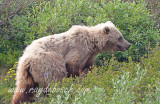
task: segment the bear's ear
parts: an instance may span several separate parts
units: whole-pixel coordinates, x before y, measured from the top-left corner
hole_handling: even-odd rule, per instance
[[[105,27],[104,30],[105,35],[106,34],[109,34],[110,30],[109,27]]]

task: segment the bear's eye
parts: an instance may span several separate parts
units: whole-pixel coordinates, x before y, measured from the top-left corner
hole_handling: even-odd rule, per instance
[[[121,43],[123,39],[122,36],[118,38],[118,39]]]

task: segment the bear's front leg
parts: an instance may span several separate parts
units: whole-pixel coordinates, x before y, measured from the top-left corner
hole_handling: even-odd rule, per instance
[[[94,65],[95,57],[94,55],[91,55],[87,61],[85,67],[84,66],[83,72],[87,74],[87,72],[92,70],[92,66]]]
[[[87,74],[89,70],[90,72],[92,69],[93,64],[94,66],[94,57],[96,56],[92,55],[91,55],[85,63],[87,63],[83,65],[83,68],[80,68],[79,71],[79,76],[82,76],[83,74]]]

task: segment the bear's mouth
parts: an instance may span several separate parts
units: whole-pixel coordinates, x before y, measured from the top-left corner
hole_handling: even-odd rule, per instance
[[[126,50],[126,49],[119,45],[116,46],[121,50],[119,51],[121,51],[125,52]]]

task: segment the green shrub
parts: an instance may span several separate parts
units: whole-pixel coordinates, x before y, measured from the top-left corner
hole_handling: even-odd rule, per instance
[[[10,0],[8,1],[4,0],[0,0],[0,20],[0,55],[1,53],[0,60],[0,66],[11,67],[21,54],[24,47],[23,41],[24,41],[22,37],[24,37],[24,35],[27,30],[25,32],[25,28],[23,24],[27,21],[24,20],[24,18],[26,18],[28,17],[24,14],[27,13],[28,8],[29,5],[30,7],[31,1],[29,0],[22,0],[24,1],[18,0]],[[27,8],[25,8],[26,6]],[[23,15],[25,16],[22,16]]]
[[[106,17],[110,19],[114,23],[118,26],[123,35],[132,45],[128,51],[129,52],[124,53],[120,52],[116,53],[115,55],[119,61],[127,61],[129,55],[130,56],[131,56],[133,60],[138,61],[139,61],[140,57],[141,57],[148,52],[149,48],[148,49],[149,45],[152,47],[154,47],[156,43],[159,43],[160,41],[160,36],[159,32],[160,30],[155,26],[156,24],[156,22],[152,20],[152,16],[148,9],[147,8],[147,3],[143,2],[144,1],[130,2],[123,2],[120,0],[115,0],[114,2],[110,1],[109,3],[101,2],[101,4],[106,12]],[[103,54],[102,55],[103,57]]]
[[[16,61],[12,68],[9,69],[6,74],[2,75],[1,74],[0,83],[1,83],[0,86],[0,99],[1,97],[0,102],[3,104],[9,104],[10,103],[13,96],[15,89],[14,91],[15,87],[16,77],[16,71],[17,63]]]

